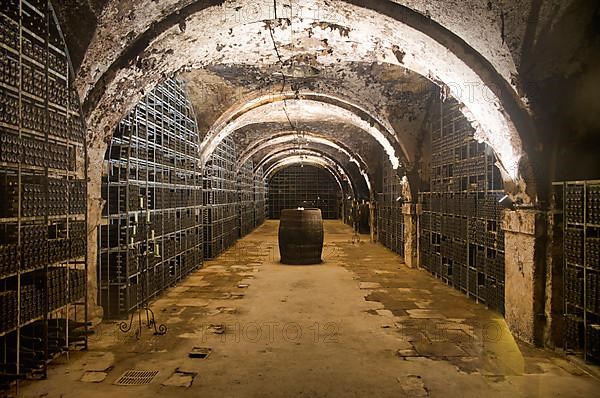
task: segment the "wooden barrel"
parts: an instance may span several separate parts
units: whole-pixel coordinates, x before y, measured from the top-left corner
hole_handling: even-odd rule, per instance
[[[280,221],[278,235],[280,255],[282,264],[301,265],[317,264],[322,262],[321,257],[322,253],[324,236],[322,215],[320,209],[286,209],[281,211]]]

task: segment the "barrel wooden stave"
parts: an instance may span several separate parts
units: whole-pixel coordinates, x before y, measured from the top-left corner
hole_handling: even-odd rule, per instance
[[[292,265],[304,265],[317,264],[322,262],[321,257],[322,253],[324,236],[322,215],[320,209],[306,209],[302,210],[290,209],[286,209],[281,212],[279,231],[279,246],[282,263]]]

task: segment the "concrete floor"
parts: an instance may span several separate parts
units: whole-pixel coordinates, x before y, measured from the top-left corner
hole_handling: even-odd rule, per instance
[[[338,221],[325,222],[324,265],[303,267],[285,266],[278,264],[277,222],[269,221],[221,256],[172,289],[152,305],[159,323],[165,323],[169,330],[166,336],[155,336],[146,328],[138,341],[133,332],[122,334],[115,323],[104,323],[90,340],[90,352],[72,354],[51,368],[49,380],[22,384],[19,395],[25,397],[105,397],[109,396],[162,397],[388,397],[392,396],[473,397],[557,397],[598,396],[600,381],[572,363],[552,354],[515,343],[501,316],[472,301],[424,272],[407,268],[396,255],[380,245],[368,243],[365,235],[360,243],[352,243],[352,230]],[[130,369],[159,371],[151,383],[143,386],[117,386],[113,384],[123,372]],[[191,359],[187,353],[194,347],[210,347],[213,351],[207,359]]]

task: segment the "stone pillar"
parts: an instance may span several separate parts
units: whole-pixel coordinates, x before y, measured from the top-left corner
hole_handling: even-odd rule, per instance
[[[103,143],[102,144],[88,148],[88,165],[87,206],[88,228],[87,233],[88,273],[87,277],[88,285],[88,308],[89,320],[95,324],[101,321],[103,316],[103,309],[98,302],[98,238],[97,228],[101,220],[102,210],[104,203],[101,195],[102,177],[102,173],[104,161],[104,157],[107,145]]]
[[[544,331],[545,277],[546,214],[540,211],[534,210],[517,209],[513,211],[505,210],[503,216],[503,229],[505,233],[505,318],[511,332],[518,338],[526,342],[537,345],[541,344]]]
[[[402,209],[404,225],[404,234],[403,238],[404,242],[404,260],[406,265],[411,268],[418,268],[418,245],[417,247],[418,237],[417,212],[417,205],[409,203],[410,204],[403,204]]]
[[[550,210],[548,214],[547,221],[546,261],[545,278],[545,319],[543,345],[550,348],[563,347],[564,341],[564,329],[563,319],[564,313],[563,270],[564,264],[563,241],[562,209],[558,210]]]
[[[376,231],[375,227],[376,217],[375,205],[374,201],[370,201],[369,204],[369,209],[370,215],[369,213],[370,234],[370,238],[372,243],[376,243]]]

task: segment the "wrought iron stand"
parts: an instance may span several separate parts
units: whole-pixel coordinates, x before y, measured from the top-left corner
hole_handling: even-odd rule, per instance
[[[157,325],[155,318],[154,312],[150,309],[147,304],[135,312],[132,313],[129,322],[125,321],[120,323],[119,328],[123,333],[128,333],[132,329],[135,316],[137,312],[137,316],[138,322],[137,329],[135,333],[136,339],[140,339],[143,329],[142,312],[145,311],[146,317],[145,326],[149,329],[154,329],[154,335],[159,336],[165,335],[167,332],[167,327],[163,324]]]

